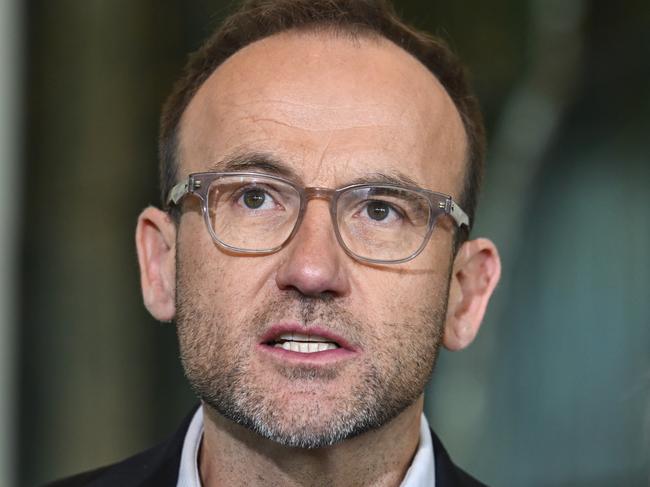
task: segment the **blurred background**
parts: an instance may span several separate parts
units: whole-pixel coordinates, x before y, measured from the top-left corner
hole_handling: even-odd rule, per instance
[[[502,281],[476,343],[465,352],[442,355],[428,393],[426,412],[454,459],[479,478],[493,486],[650,486],[650,95],[650,4],[645,0],[511,0],[436,2],[397,1],[398,9],[412,22],[446,38],[469,66],[484,109],[490,137],[489,167],[476,231],[497,241],[505,265]],[[0,0],[0,486],[27,486],[118,460],[168,436],[195,401],[182,377],[173,325],[155,323],[141,305],[133,233],[139,210],[158,201],[156,143],[158,110],[186,58],[232,8],[232,2],[164,0]]]

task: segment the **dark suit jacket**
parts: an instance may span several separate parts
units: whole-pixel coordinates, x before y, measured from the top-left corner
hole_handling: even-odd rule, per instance
[[[182,449],[185,436],[194,412],[188,415],[174,435],[164,442],[146,451],[118,463],[80,474],[46,485],[48,487],[176,487]],[[438,438],[432,430],[435,462],[436,487],[486,487],[456,466],[452,461]]]

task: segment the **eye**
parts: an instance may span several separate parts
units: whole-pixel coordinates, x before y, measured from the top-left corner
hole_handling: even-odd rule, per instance
[[[391,222],[402,217],[401,213],[392,205],[385,201],[377,200],[372,200],[367,202],[364,210],[367,216],[372,220],[378,222],[384,222],[386,223]]]
[[[378,201],[370,201],[366,207],[366,212],[369,218],[377,221],[381,221],[385,219],[389,216],[390,210],[390,205],[384,202]]]
[[[264,203],[266,199],[266,194],[262,190],[258,189],[252,189],[244,192],[242,196],[243,203],[249,208],[253,209],[257,209],[261,207]]]
[[[277,209],[278,205],[276,200],[269,192],[269,191],[263,188],[252,186],[254,187],[243,188],[239,191],[236,199],[237,204],[247,210],[268,210]]]

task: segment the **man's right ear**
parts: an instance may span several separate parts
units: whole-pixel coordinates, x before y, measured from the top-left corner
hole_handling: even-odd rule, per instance
[[[168,213],[151,206],[143,210],[138,219],[136,230],[136,243],[144,304],[153,317],[160,321],[171,321],[175,315],[175,290],[176,226]]]

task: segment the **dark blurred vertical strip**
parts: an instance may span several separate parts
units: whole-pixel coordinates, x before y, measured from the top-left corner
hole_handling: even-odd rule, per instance
[[[30,485],[113,461],[136,451],[167,434],[192,401],[178,364],[173,326],[155,324],[141,304],[133,235],[137,214],[142,207],[158,202],[156,142],[159,107],[182,63],[187,47],[190,12],[183,2],[107,0],[77,1],[30,0],[26,3],[27,45],[25,194],[22,202],[26,222],[22,238],[21,360],[20,393],[20,485]]]

